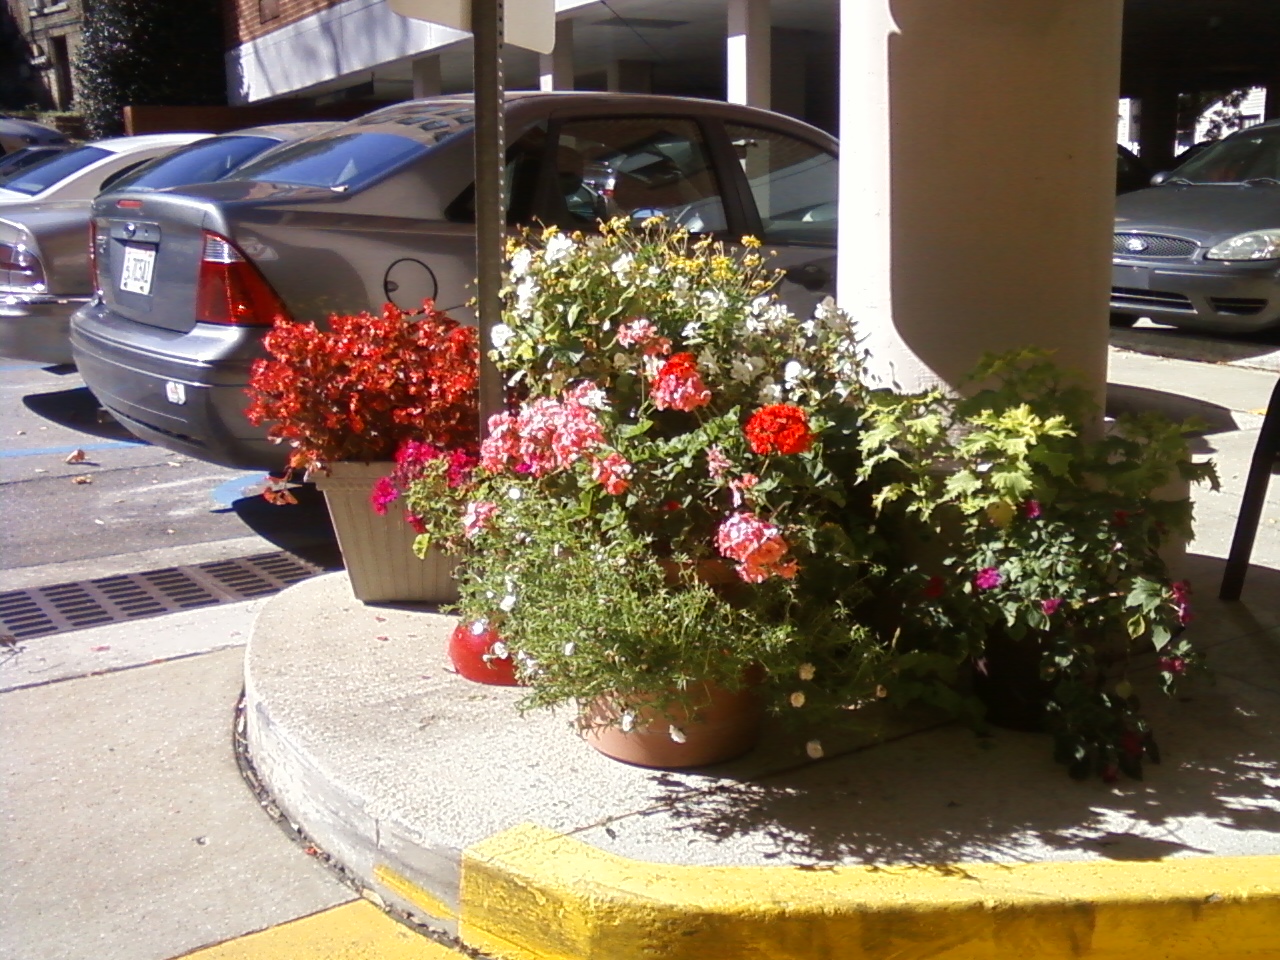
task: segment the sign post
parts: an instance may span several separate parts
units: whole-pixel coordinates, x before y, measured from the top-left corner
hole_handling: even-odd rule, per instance
[[[503,67],[503,46],[506,41],[542,53],[551,53],[555,42],[554,0],[515,0],[509,8],[503,0],[388,0],[391,10],[401,15],[460,29],[469,29],[473,35],[473,81],[475,112],[474,140],[477,285],[477,322],[480,354],[479,385],[480,436],[486,435],[488,418],[503,409],[503,387],[497,369],[489,358],[492,347],[492,329],[500,320],[505,205],[503,195],[503,173],[505,149]]]

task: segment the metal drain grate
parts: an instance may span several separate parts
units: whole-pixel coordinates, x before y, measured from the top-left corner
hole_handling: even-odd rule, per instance
[[[240,558],[0,593],[0,632],[22,639],[270,595],[319,573],[321,569],[282,551]]]

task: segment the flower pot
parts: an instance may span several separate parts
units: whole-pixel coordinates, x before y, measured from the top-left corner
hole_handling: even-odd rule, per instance
[[[451,633],[448,644],[448,652],[451,663],[459,675],[474,682],[491,685],[508,686],[522,685],[515,675],[514,664],[509,656],[496,657],[491,649],[500,639],[498,633],[482,621],[472,623],[460,623]]]
[[[636,714],[631,729],[623,731],[617,706],[610,698],[600,697],[584,705],[582,716],[585,740],[596,750],[612,758],[640,766],[672,769],[707,765],[733,759],[750,751],[759,740],[763,715],[762,705],[750,686],[731,692],[713,683],[705,682],[692,685],[688,692],[691,702],[691,712],[672,704],[668,716],[653,708],[641,708]],[[677,727],[683,733],[684,743],[672,740],[671,726]]]
[[[1041,676],[1043,649],[1038,641],[1030,637],[1015,641],[1001,633],[994,632],[988,638],[982,658],[975,665],[973,680],[974,692],[986,708],[985,719],[995,726],[1027,732],[1043,732],[1047,726],[1048,714],[1046,706],[1053,694],[1055,683]]]
[[[419,560],[412,551],[416,533],[404,520],[401,511],[393,509],[382,515],[376,513],[370,503],[370,494],[376,481],[392,472],[393,463],[336,462],[328,465],[327,471],[310,471],[307,477],[324,495],[355,597],[364,602],[452,602],[458,598],[457,585],[453,578],[456,560],[435,550],[430,551],[425,559]]]

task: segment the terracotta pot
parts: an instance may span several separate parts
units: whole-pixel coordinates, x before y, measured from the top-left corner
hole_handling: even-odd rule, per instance
[[[392,472],[394,464],[390,462],[336,462],[327,466],[327,471],[308,472],[307,477],[324,495],[355,598],[365,602],[452,602],[458,598],[457,585],[453,578],[457,560],[436,550],[431,551],[420,561],[412,551],[416,533],[403,519],[403,509],[394,504],[385,515],[378,515],[371,506],[369,496],[376,481]]]
[[[582,716],[586,741],[598,751],[615,759],[640,766],[672,769],[707,765],[733,759],[750,751],[759,740],[763,715],[762,704],[749,686],[732,693],[713,683],[699,683],[689,689],[693,715],[676,705],[670,708],[670,718],[658,710],[641,708],[638,712],[631,730],[623,732],[615,705],[607,698],[598,698],[584,706]],[[684,742],[677,742],[670,737],[672,725],[683,731]]]
[[[459,675],[471,681],[490,685],[509,686],[521,685],[516,677],[513,663],[509,656],[495,657],[492,653],[492,647],[500,638],[497,632],[490,627],[484,627],[477,632],[473,623],[460,623],[451,633],[448,645],[448,654],[455,669]]]

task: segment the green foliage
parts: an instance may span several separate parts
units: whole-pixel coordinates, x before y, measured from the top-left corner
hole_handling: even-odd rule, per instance
[[[124,105],[212,105],[225,103],[225,71],[223,59],[222,4],[217,0],[187,0],[181,4],[159,3],[149,0],[85,0],[81,45],[74,64],[77,75],[78,104],[92,138],[122,135]]]
[[[1143,650],[1160,653],[1165,688],[1199,666],[1199,658],[1183,640],[1175,640],[1189,617],[1189,584],[1172,582],[1161,551],[1173,538],[1191,535],[1191,500],[1170,488],[1182,481],[1218,482],[1211,464],[1190,461],[1185,438],[1195,424],[1176,424],[1151,414],[1121,418],[1103,428],[1089,393],[1039,352],[1025,351],[985,358],[972,377],[983,388],[957,400],[937,391],[914,396],[876,396],[868,409],[861,474],[886,522],[896,518],[941,544],[938,556],[925,563],[907,551],[885,564],[897,572],[897,591],[916,600],[906,606],[905,632],[926,648],[958,637],[979,658],[995,640],[1011,639],[1039,649],[1044,679],[1052,682],[1050,722],[1074,771],[1101,765],[1107,771],[1141,768],[1133,737],[1148,734],[1132,696],[1120,694],[1131,654]]]

